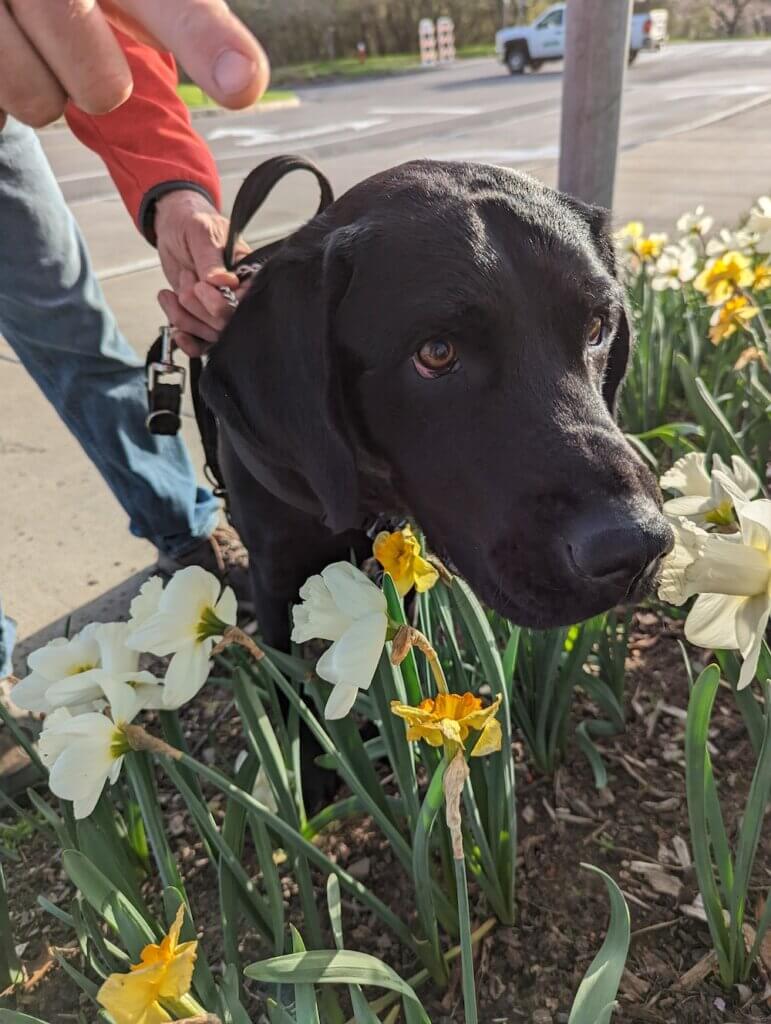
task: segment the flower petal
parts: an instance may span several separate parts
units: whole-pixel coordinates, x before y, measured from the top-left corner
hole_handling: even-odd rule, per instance
[[[130,629],[129,623],[124,622],[104,623],[98,625],[94,635],[100,652],[100,666],[111,674],[117,674],[136,671],[138,667],[139,655],[137,651],[129,648],[127,642]]]
[[[338,640],[352,624],[353,618],[340,612],[326,584],[320,574],[309,578],[300,590],[301,604],[295,605],[292,611],[294,627],[291,638],[296,643],[302,643],[315,638],[333,641]]]
[[[737,688],[742,689],[751,684],[756,674],[761,646],[769,619],[769,613],[771,609],[771,595],[758,595],[758,596],[746,602],[737,619],[737,637],[743,661]]]
[[[140,588],[139,592],[130,605],[130,626],[132,631],[157,612],[164,586],[162,578],[156,575],[146,580]]]
[[[236,625],[237,619],[238,602],[235,593],[231,587],[227,586],[222,591],[222,593],[214,608],[217,617],[227,624],[232,626]]]
[[[107,1010],[116,1024],[162,1024],[172,1019],[155,1000],[155,978],[145,976],[141,971],[131,973],[110,975],[98,991],[97,998],[99,1004]]]
[[[707,497],[710,493],[710,479],[706,467],[706,458],[702,453],[692,452],[677,460],[669,470],[663,474],[660,480],[660,486],[664,489],[678,490],[684,495],[691,496],[696,495]]]
[[[52,680],[34,671],[13,685],[10,693],[11,699],[16,706],[24,710],[41,713],[47,713],[52,709],[47,695]]]
[[[497,718],[493,717],[488,720],[471,752],[470,756],[475,757],[485,756],[501,749],[502,741],[502,731],[500,723]]]
[[[333,643],[317,662],[316,672],[322,678],[336,685],[341,684],[347,687],[356,687],[360,689],[368,689],[371,683],[385,643],[387,624],[387,620],[384,612],[376,612],[354,622],[337,642]]]
[[[687,617],[685,625],[685,637],[696,646],[712,649],[736,650],[739,646],[736,629],[737,617],[748,598],[737,596],[704,593],[697,597]]]
[[[201,608],[205,607],[214,608],[220,595],[221,584],[217,577],[199,566],[189,566],[176,572],[162,593],[159,604],[159,612],[170,613],[183,619],[197,622]]]
[[[127,645],[137,651],[145,651],[162,657],[173,653],[197,639],[198,617],[187,619],[179,615],[160,611],[129,633]]]
[[[358,688],[340,684],[334,686],[325,706],[324,714],[326,719],[331,720],[336,720],[344,717],[349,713],[353,706],[358,695]]]
[[[321,575],[339,611],[354,620],[363,618],[377,612],[386,613],[386,600],[381,590],[360,570],[348,562],[337,562],[324,569]]]
[[[189,643],[179,648],[171,659],[164,680],[164,706],[169,709],[177,709],[192,699],[204,685],[209,674],[210,664],[209,656],[213,645],[212,639],[201,643]]]

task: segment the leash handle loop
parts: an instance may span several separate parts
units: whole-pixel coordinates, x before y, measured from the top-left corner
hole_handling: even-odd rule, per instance
[[[236,240],[265,201],[277,183],[288,174],[297,170],[309,171],[316,179],[320,189],[320,200],[316,215],[324,211],[335,200],[330,181],[317,166],[306,158],[295,155],[279,155],[267,160],[251,171],[242,184],[234,202],[224,254],[224,263],[228,270],[237,270],[239,264],[254,260],[256,254],[272,255],[278,244],[274,243],[250,254],[238,263],[234,263],[234,248]]]

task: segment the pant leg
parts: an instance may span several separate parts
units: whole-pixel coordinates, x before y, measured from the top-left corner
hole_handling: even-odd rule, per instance
[[[3,612],[2,604],[0,602],[0,680],[12,673],[12,664],[11,659],[16,633],[16,625],[14,621],[6,617]]]
[[[148,539],[169,555],[177,556],[211,533],[218,517],[218,502],[208,490],[198,487],[189,456],[181,438],[151,435],[144,424],[147,410],[143,364],[120,333],[92,269],[82,236],[67,206],[34,131],[10,119],[0,134],[0,332],[89,456],[128,515],[132,534]]]

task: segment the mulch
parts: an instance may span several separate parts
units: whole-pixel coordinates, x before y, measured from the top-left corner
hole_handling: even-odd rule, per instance
[[[627,669],[627,730],[602,746],[610,775],[606,790],[597,791],[588,764],[573,748],[553,779],[538,776],[529,765],[524,747],[517,740],[519,845],[517,876],[517,921],[513,927],[497,926],[479,945],[476,962],[481,1021],[490,1024],[566,1024],[575,991],[603,939],[607,923],[607,897],[601,881],[579,867],[584,862],[600,867],[617,879],[630,905],[633,937],[614,1024],[736,1024],[771,1020],[771,941],[747,985],[725,992],[710,969],[710,937],[699,904],[695,874],[690,864],[683,749],[688,686],[678,643],[679,625],[645,609],[635,615]],[[20,860],[7,866],[13,927],[30,980],[16,998],[17,1008],[54,1024],[93,1018],[94,1010],[51,957],[49,947],[62,947],[77,966],[79,955],[72,935],[36,905],[40,894],[65,907],[73,894],[56,852],[37,834],[18,841]],[[414,903],[413,890],[376,827],[365,819],[340,824],[321,838],[322,847],[402,915]],[[217,963],[220,926],[214,877],[179,795],[162,787],[164,812],[210,963]],[[754,755],[729,688],[719,692],[710,735],[713,760],[730,838],[735,835],[754,767]],[[226,691],[213,689],[185,721],[190,740],[203,759],[229,766],[242,745]],[[376,954],[407,978],[418,969],[413,961],[369,914],[344,897],[346,947]],[[455,1024],[464,1018],[457,970],[445,994],[420,990],[433,1024]],[[763,831],[751,893],[751,917],[756,919],[771,882],[771,834]],[[270,955],[255,935],[244,930],[242,946],[245,963]],[[284,875],[284,894],[292,921],[303,930],[294,880]],[[482,896],[471,886],[471,905],[475,926],[490,916]],[[252,1020],[263,1021],[263,993],[250,982]],[[211,808],[217,820],[225,812],[219,794],[212,794]],[[318,875],[319,907],[324,907],[324,880]],[[695,663],[706,663],[706,651],[691,651]],[[253,862],[249,848],[243,860],[248,871]]]

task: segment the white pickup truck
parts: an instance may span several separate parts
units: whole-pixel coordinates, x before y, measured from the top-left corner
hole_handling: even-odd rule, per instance
[[[538,70],[546,61],[563,59],[565,48],[566,3],[559,3],[551,6],[535,21],[529,25],[504,28],[496,34],[496,54],[511,74],[522,74],[527,68]],[[641,49],[659,49],[667,37],[668,13],[665,9],[652,8],[647,4],[635,4],[631,25],[629,58],[631,64]]]

